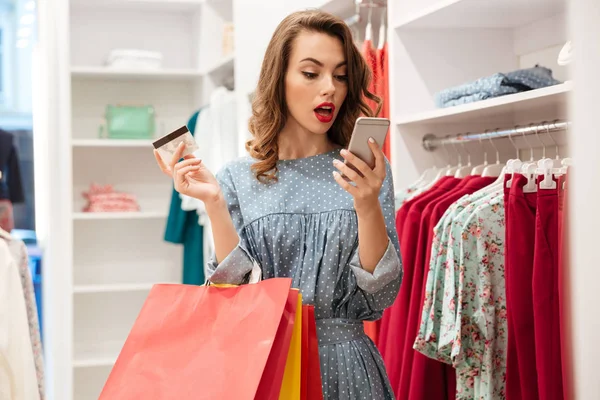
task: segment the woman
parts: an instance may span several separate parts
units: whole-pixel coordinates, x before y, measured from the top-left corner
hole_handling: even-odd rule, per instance
[[[263,278],[292,277],[294,287],[300,288],[305,304],[314,304],[318,331],[324,399],[394,399],[381,357],[373,343],[364,333],[362,321],[379,319],[384,309],[392,304],[398,292],[402,276],[398,242],[394,222],[393,187],[389,165],[379,147],[373,143],[369,144],[376,158],[374,169],[343,149],[348,145],[355,120],[362,114],[373,115],[363,100],[364,96],[379,103],[379,99],[367,91],[370,75],[367,66],[353,43],[350,30],[341,19],[319,11],[303,11],[287,16],[277,28],[266,51],[249,125],[253,138],[247,145],[250,157],[230,162],[214,177],[197,158],[190,156],[179,162],[182,146],[167,167],[155,151],[156,160],[166,174],[173,177],[176,191],[203,200],[212,226],[216,257],[209,265],[211,282],[238,284],[244,282],[256,261],[262,268]],[[361,173],[343,164],[344,158]]]

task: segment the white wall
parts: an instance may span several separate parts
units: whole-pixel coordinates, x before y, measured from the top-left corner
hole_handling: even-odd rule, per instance
[[[600,399],[600,385],[599,381],[600,359],[599,335],[600,329],[600,320],[598,310],[598,293],[600,293],[600,275],[597,232],[600,225],[600,210],[597,205],[600,194],[600,171],[598,156],[600,149],[600,137],[598,133],[598,104],[597,96],[600,91],[600,42],[600,2],[596,0],[571,1],[572,6],[570,23],[575,45],[574,77],[576,85],[572,106],[575,126],[570,138],[571,149],[575,162],[572,176],[570,213],[571,243],[571,303],[572,327],[572,340],[574,356],[576,400]]]

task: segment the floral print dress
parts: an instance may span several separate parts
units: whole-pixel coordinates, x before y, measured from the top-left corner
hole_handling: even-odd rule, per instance
[[[504,275],[504,205],[501,190],[490,193],[483,190],[461,198],[447,210],[435,229],[420,328],[414,346],[416,350],[429,357],[453,365],[457,370],[457,399],[505,399],[506,331],[506,309]]]

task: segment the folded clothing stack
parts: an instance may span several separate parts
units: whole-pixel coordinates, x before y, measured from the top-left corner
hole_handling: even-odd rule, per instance
[[[106,61],[107,66],[113,68],[131,69],[135,70],[139,69],[150,70],[156,70],[162,67],[163,56],[162,53],[154,51],[149,51],[138,49],[112,49],[109,54]]]
[[[87,199],[88,203],[83,210],[85,212],[126,212],[139,211],[140,208],[135,195],[129,194],[127,193],[115,192],[111,184],[102,186],[93,184],[90,187],[89,191],[83,193],[83,197]]]
[[[437,107],[443,108],[470,103],[490,98],[532,90],[563,83],[553,78],[551,69],[537,65],[533,68],[523,69],[507,73],[497,73],[493,75],[479,79],[475,81],[443,90],[435,94],[434,99]]]

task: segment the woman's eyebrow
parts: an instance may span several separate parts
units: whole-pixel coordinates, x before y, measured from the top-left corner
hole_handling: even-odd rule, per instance
[[[312,62],[317,65],[323,68],[324,64],[318,60],[311,57],[307,57],[309,58],[305,58],[300,61],[301,62],[307,61]],[[336,65],[336,68],[338,68],[342,66],[347,64],[347,62],[346,61],[342,61]]]

